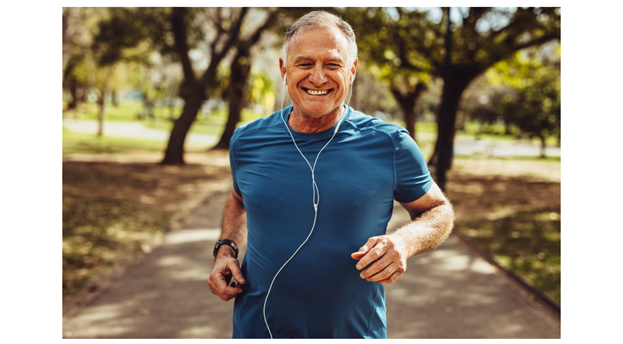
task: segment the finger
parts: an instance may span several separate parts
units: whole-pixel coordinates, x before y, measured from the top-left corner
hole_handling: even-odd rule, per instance
[[[222,300],[227,301],[234,297],[242,291],[242,287],[229,287],[227,281],[227,277],[231,278],[230,271],[213,271],[208,282],[211,292],[216,295],[220,297]]]
[[[371,278],[387,269],[393,263],[395,259],[392,255],[386,253],[379,259],[378,259],[372,263],[359,274],[361,278],[370,280]],[[388,278],[396,269],[395,265],[392,271],[389,271],[389,274],[380,279]],[[379,280],[378,278],[373,281]]]
[[[359,251],[351,254],[351,257],[356,260],[360,260],[366,253],[365,251]]]
[[[211,292],[216,295],[224,301],[230,300],[243,291],[240,286],[232,287],[226,285],[224,277],[221,274],[220,278],[210,279],[208,282]]]
[[[387,247],[382,240],[379,240],[374,247],[371,248],[360,260],[356,267],[359,271],[363,269],[371,263],[377,260],[383,256],[387,251]]]
[[[383,284],[390,284],[395,282],[398,278],[402,276],[403,273],[396,271],[388,278],[384,280],[379,281],[376,283]]]
[[[359,251],[352,253],[351,256],[355,259],[359,259],[365,255],[370,249],[376,245],[376,242],[378,237],[372,237],[367,240],[367,241],[359,250]]]
[[[373,282],[377,282],[388,279],[395,273],[397,272],[401,273],[401,269],[399,267],[399,263],[394,261],[389,264],[382,269],[366,278],[367,281]],[[376,264],[374,262],[373,266]]]

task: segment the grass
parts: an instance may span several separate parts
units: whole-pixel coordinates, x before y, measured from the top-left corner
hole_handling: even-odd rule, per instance
[[[525,278],[528,282],[560,304],[561,264],[560,258],[561,248],[561,224],[560,215],[561,211],[560,182],[542,180],[537,176],[524,177],[520,176],[476,175],[466,172],[454,171],[449,174],[448,194],[455,208],[456,216],[456,230],[475,241],[480,247],[491,255],[503,267],[513,271]],[[532,168],[537,168],[540,164],[546,172],[551,168],[544,166],[557,163],[546,161],[525,161]],[[520,161],[514,161],[516,166]]]
[[[107,173],[101,170],[90,168],[78,168],[71,164],[64,164],[63,177],[63,295],[71,294],[84,287],[88,280],[102,270],[113,265],[119,259],[145,250],[144,246],[156,235],[163,232],[168,224],[171,215],[170,211],[154,211],[143,204],[119,195],[142,193],[146,190],[153,189],[156,184],[152,181],[145,181],[130,175],[118,173]]]
[[[524,211],[504,218],[493,220],[478,220],[462,224],[461,232],[471,237],[484,249],[494,256],[497,262],[504,267],[513,271],[524,277],[529,283],[549,296],[560,304],[561,262],[560,258],[561,244],[561,235],[560,214],[556,212]]]
[[[162,152],[166,147],[166,142],[160,141],[154,141],[135,139],[110,137],[106,136],[99,136],[92,134],[74,133],[63,128],[63,155],[80,153],[81,154],[120,154],[138,152]]]

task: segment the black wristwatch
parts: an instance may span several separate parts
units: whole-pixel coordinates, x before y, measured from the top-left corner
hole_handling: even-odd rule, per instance
[[[237,258],[238,256],[238,248],[236,244],[233,241],[225,239],[223,240],[218,240],[215,245],[213,254],[215,258],[217,254],[220,246],[223,245],[227,245],[231,247],[234,251],[235,253],[235,257],[233,258]]]

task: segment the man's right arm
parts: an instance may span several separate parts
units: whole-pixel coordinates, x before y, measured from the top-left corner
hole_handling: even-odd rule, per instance
[[[242,291],[241,285],[246,283],[240,270],[239,263],[232,248],[228,245],[221,245],[217,254],[212,272],[211,273],[208,282],[211,292],[220,297],[223,301],[227,301],[233,298]],[[246,224],[246,210],[243,204],[242,199],[232,188],[231,193],[228,198],[223,217],[220,239],[227,239],[233,241],[241,248],[246,244],[247,231]],[[227,276],[232,276],[240,284],[235,287],[228,286],[226,280]]]

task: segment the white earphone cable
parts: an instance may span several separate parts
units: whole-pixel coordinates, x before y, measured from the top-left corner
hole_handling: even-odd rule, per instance
[[[319,157],[322,152],[329,144],[333,140],[337,133],[345,114],[342,115],[331,138],[322,148],[317,155],[313,167],[299,148],[290,130],[288,125],[283,116],[283,105],[285,98],[285,89],[288,87],[284,87],[284,90],[281,105],[281,118],[296,148],[308,165],[312,174],[313,204],[315,213],[313,225],[307,237],[292,255],[281,267],[274,276],[268,289],[263,308],[263,314],[266,327],[267,328],[271,339],[273,339],[272,333],[268,324],[266,314],[266,304],[274,283],[277,277],[282,270],[294,257],[305,244],[311,236],[314,230],[318,213],[319,197],[319,190],[315,180],[315,168]],[[352,81],[351,84],[351,97],[352,95]],[[284,85],[286,84],[284,75]],[[350,97],[347,104],[350,102]]]

